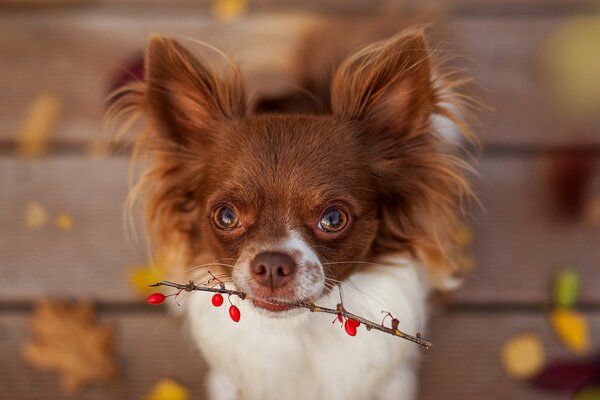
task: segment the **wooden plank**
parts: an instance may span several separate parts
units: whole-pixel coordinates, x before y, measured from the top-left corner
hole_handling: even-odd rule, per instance
[[[555,102],[544,87],[541,75],[542,60],[541,55],[549,37],[555,32],[566,19],[562,17],[530,18],[524,17],[500,18],[490,17],[455,19],[448,23],[452,35],[446,46],[458,56],[457,64],[465,69],[482,88],[473,90],[475,97],[491,110],[479,110],[474,114],[479,121],[474,124],[474,129],[484,143],[505,144],[513,146],[524,145],[556,145],[573,140],[588,140],[592,143],[600,144],[600,138],[592,131],[573,131],[573,123],[557,109]]]
[[[54,135],[57,140],[86,141],[102,137],[103,102],[108,90],[111,75],[130,58],[142,51],[148,34],[154,32],[185,35],[216,45],[242,62],[257,95],[279,93],[299,83],[294,56],[304,32],[331,21],[320,17],[253,14],[237,22],[225,25],[216,23],[205,12],[193,10],[151,10],[123,11],[75,9],[36,14],[20,12],[0,14],[0,52],[11,55],[0,66],[0,82],[5,100],[0,108],[0,140],[15,140],[22,126],[30,102],[41,92],[52,92],[63,100],[65,110]],[[566,18],[560,15],[535,18],[513,17],[457,17],[448,23],[447,30],[438,34],[453,52],[464,57],[455,63],[465,67],[487,91],[476,93],[485,104],[496,110],[476,112],[481,122],[474,127],[485,143],[524,144],[559,144],[573,136],[566,122],[555,110],[539,84],[538,55],[547,38]],[[600,144],[598,135],[585,138]]]
[[[407,0],[398,4],[385,0],[354,0],[350,1],[338,0],[255,0],[250,3],[249,8],[251,12],[271,12],[276,11],[299,12],[338,13],[350,14],[400,11],[408,9],[431,8],[443,8],[454,13],[465,14],[487,14],[522,13],[545,14],[549,13],[594,10],[589,0],[570,0],[567,5],[563,0],[447,0],[442,4],[435,0]],[[80,6],[83,2],[87,7],[108,8],[142,8],[169,9],[185,7],[196,9],[210,9],[214,0],[171,0],[167,2],[159,0],[0,0],[0,7],[13,8],[38,7],[47,9],[51,7]]]
[[[116,356],[122,373],[115,382],[91,386],[78,395],[67,395],[61,390],[56,373],[38,370],[24,362],[20,353],[21,346],[31,335],[28,325],[28,316],[20,313],[3,313],[0,319],[0,384],[4,398],[21,399],[67,399],[84,398],[94,400],[141,399],[150,392],[153,386],[161,379],[170,378],[178,381],[191,390],[191,398],[198,399],[203,398],[203,378],[205,366],[192,344],[182,332],[177,320],[157,314],[104,314],[100,321],[114,327],[116,332]]]
[[[129,267],[144,262],[146,253],[143,242],[130,243],[123,227],[123,206],[127,190],[127,159],[93,160],[78,155],[63,159],[50,159],[29,162],[13,158],[0,159],[0,202],[0,253],[2,257],[0,272],[4,283],[0,301],[26,301],[41,295],[58,295],[95,298],[105,301],[129,301],[137,299],[127,282],[126,275]],[[545,180],[548,162],[543,158],[484,158],[479,167],[482,177],[476,184],[485,210],[473,206],[470,217],[474,236],[473,249],[477,265],[463,288],[456,293],[456,301],[470,303],[486,302],[507,303],[544,303],[549,301],[551,280],[554,272],[568,265],[577,266],[584,280],[581,296],[583,302],[600,302],[600,292],[596,290],[599,274],[600,255],[595,244],[600,243],[600,229],[580,223],[562,223],[554,221],[548,214]],[[24,222],[26,204],[32,201],[39,202],[47,211],[51,221],[39,231],[27,229]],[[68,212],[73,216],[74,226],[71,231],[60,231],[54,225],[54,218],[61,212]]]
[[[422,395],[421,400],[452,399],[476,400],[481,399],[497,400],[506,399],[550,400],[555,399],[567,400],[571,398],[568,393],[550,393],[533,389],[526,383],[513,380],[505,374],[500,363],[500,353],[503,343],[513,335],[528,331],[538,334],[541,338],[549,361],[559,358],[576,358],[558,343],[552,333],[545,314],[518,314],[514,313],[498,314],[477,313],[473,314],[457,314],[442,314],[433,320],[430,329],[434,347],[423,358]],[[591,329],[595,331],[600,328],[600,314],[589,314]]]
[[[476,185],[484,209],[473,206],[470,218],[474,236],[473,250],[476,258],[476,266],[463,288],[456,293],[458,300],[468,302],[550,302],[552,279],[556,272],[568,266],[576,267],[583,278],[582,301],[600,301],[597,287],[600,277],[600,253],[597,248],[600,238],[600,228],[583,222],[562,222],[552,216],[549,201],[548,172],[549,157],[540,156],[533,158],[483,158],[480,165],[481,178]],[[600,194],[600,175],[592,189],[592,193]]]
[[[276,18],[258,16],[240,21],[231,25],[219,24],[201,11],[150,12],[141,10],[119,13],[104,11],[90,12],[84,9],[75,9],[42,13],[17,12],[0,14],[0,53],[10,55],[0,64],[0,85],[3,95],[0,110],[0,139],[16,139],[24,123],[30,103],[41,93],[50,93],[62,100],[64,110],[54,134],[55,139],[79,142],[106,137],[103,128],[104,105],[111,86],[111,81],[129,61],[143,53],[149,34],[156,33],[184,36],[191,40],[181,39],[191,49],[213,59],[217,58],[216,54],[192,40],[204,41],[219,48],[243,63],[242,68],[251,81],[260,80],[266,75],[270,79],[259,87],[260,93],[271,93],[278,90],[283,82],[290,82],[295,43],[304,28],[312,23],[310,17],[296,16],[283,16]],[[251,86],[251,94],[257,94]]]
[[[0,159],[0,215],[0,246],[2,279],[7,288],[12,288],[0,295],[1,300],[20,300],[43,295],[87,297],[116,301],[130,300],[134,298],[126,279],[128,268],[145,261],[145,249],[143,244],[130,242],[124,228],[123,206],[127,190],[127,161],[123,159],[105,161],[74,158],[70,158],[28,162],[11,159]],[[25,225],[25,214],[28,202],[36,202],[44,208],[48,216],[48,223],[39,230],[28,229]],[[74,227],[68,231],[62,231],[56,228],[54,221],[60,212],[70,213]]]
[[[532,331],[540,335],[550,360],[560,357],[573,357],[554,339],[544,314],[488,314],[482,313],[472,314],[450,313],[436,316],[431,323],[431,336],[435,347],[424,353],[422,361],[421,400],[452,399],[470,400],[489,399],[569,399],[567,394],[551,394],[535,390],[524,383],[512,380],[504,374],[499,358],[501,346],[511,335],[525,331]],[[157,380],[168,377],[177,379],[192,390],[192,398],[202,398],[202,381],[205,369],[196,352],[175,319],[164,319],[161,314],[112,313],[102,313],[101,320],[114,326],[117,332],[116,352],[121,363],[123,375],[117,383],[92,387],[84,393],[86,399],[133,399],[142,398]],[[72,398],[61,393],[53,373],[37,371],[24,363],[19,355],[19,347],[29,336],[27,315],[19,313],[3,313],[0,319],[0,380],[5,398],[23,399],[32,398]],[[593,332],[600,330],[600,314],[588,314]],[[360,334],[379,334],[364,332]]]

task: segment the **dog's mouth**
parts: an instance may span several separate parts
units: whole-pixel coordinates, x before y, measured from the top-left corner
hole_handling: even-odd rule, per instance
[[[258,308],[263,309],[267,311],[278,313],[287,311],[299,307],[295,304],[282,301],[271,300],[269,299],[252,298],[251,300],[254,306]]]

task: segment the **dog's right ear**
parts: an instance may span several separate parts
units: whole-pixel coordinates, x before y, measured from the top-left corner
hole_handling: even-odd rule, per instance
[[[225,75],[220,76],[193,56],[190,52],[174,40],[158,36],[150,38],[145,60],[146,84],[146,105],[150,120],[157,132],[182,145],[210,141],[210,134],[214,126],[219,122],[242,117],[246,110],[246,97],[239,70],[232,64]]]

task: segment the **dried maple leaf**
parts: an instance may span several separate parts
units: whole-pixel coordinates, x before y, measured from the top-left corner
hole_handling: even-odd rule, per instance
[[[63,302],[53,302],[45,300],[39,303],[31,321],[31,327],[35,337],[22,347],[23,356],[29,363],[40,368],[57,370],[61,376],[63,385],[67,391],[72,392],[89,383],[110,379],[116,375],[117,369],[112,353],[113,343],[113,332],[112,328],[95,324],[95,312],[90,304],[71,304]]]

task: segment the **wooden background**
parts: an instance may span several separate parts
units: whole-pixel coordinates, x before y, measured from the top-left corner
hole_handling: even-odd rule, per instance
[[[146,307],[130,286],[126,278],[129,267],[146,262],[144,245],[128,241],[123,229],[122,207],[127,190],[127,151],[107,158],[90,154],[89,145],[106,137],[102,127],[103,101],[116,68],[141,50],[150,32],[175,33],[194,37],[217,45],[245,62],[249,76],[273,75],[285,79],[293,76],[292,59],[301,34],[329,15],[371,15],[396,9],[392,1],[332,0],[323,1],[261,0],[251,2],[249,16],[228,25],[213,21],[208,0],[110,0],[68,1],[53,7],[26,7],[24,2],[0,1],[0,266],[0,394],[7,399],[78,398],[62,394],[54,374],[36,371],[21,360],[18,346],[29,336],[28,321],[34,302],[42,296],[96,300],[101,319],[117,329],[117,352],[124,374],[118,382],[90,388],[78,397],[89,399],[140,399],[160,378],[173,377],[190,388],[195,397],[200,397],[203,366],[174,319],[165,320],[163,309]],[[546,315],[551,303],[550,284],[555,272],[568,265],[576,266],[584,279],[581,303],[592,324],[593,341],[598,344],[600,328],[600,228],[581,222],[561,223],[552,219],[547,209],[547,173],[553,152],[572,140],[572,132],[551,105],[539,82],[538,57],[547,37],[568,18],[589,12],[593,6],[582,0],[451,0],[447,3],[447,46],[465,57],[459,60],[485,89],[482,100],[496,111],[480,111],[474,128],[486,147],[477,166],[483,178],[475,182],[485,209],[474,207],[470,212],[476,268],[465,286],[436,309],[430,335],[436,347],[424,356],[421,399],[568,399],[569,395],[540,392],[505,376],[498,359],[502,343],[513,334],[531,329],[541,335],[551,357],[569,354],[551,334]],[[33,160],[24,159],[15,153],[21,129],[33,98],[46,91],[62,99],[65,107],[44,158]],[[60,232],[50,224],[34,232],[24,224],[26,204],[32,200],[42,204],[51,216],[64,211],[73,216],[74,229]],[[402,4],[413,7],[432,6],[432,2],[409,0]],[[582,138],[599,146],[600,134]]]

